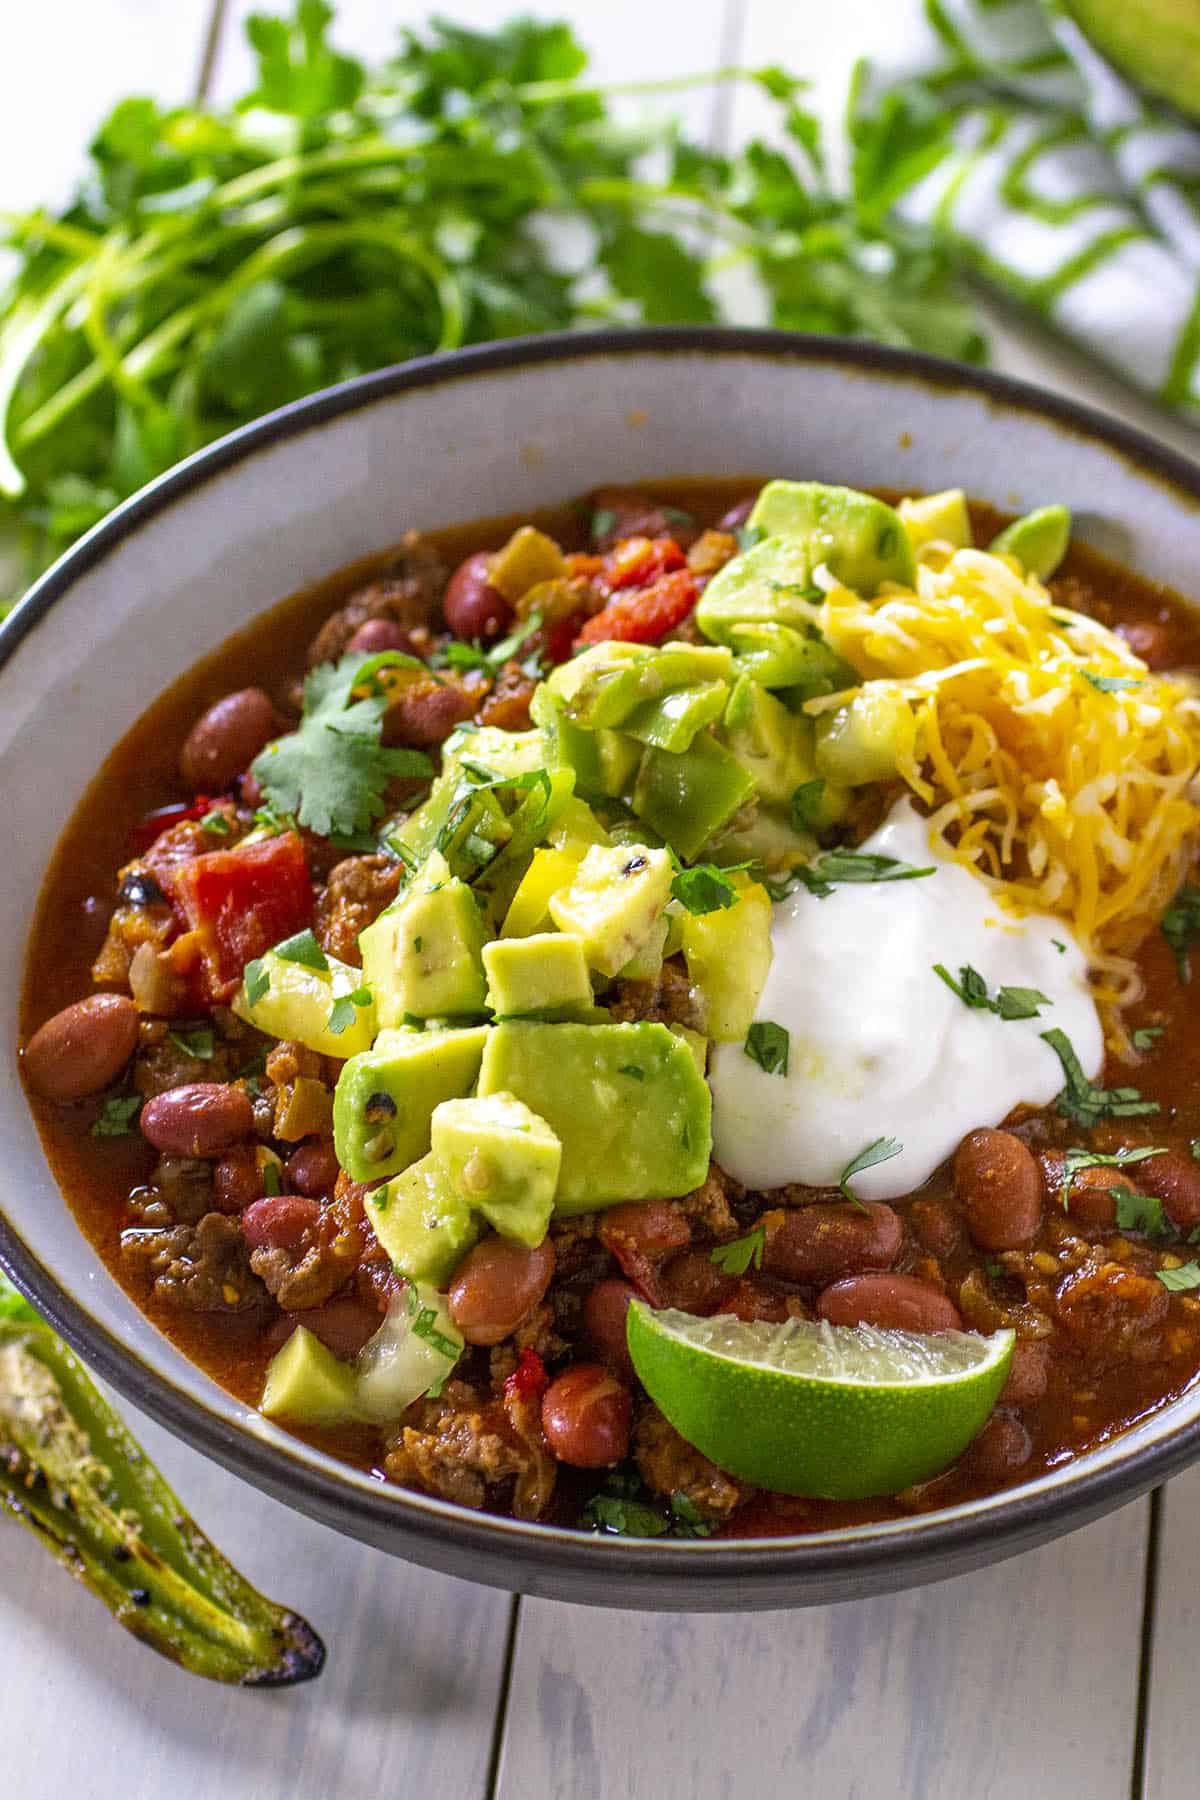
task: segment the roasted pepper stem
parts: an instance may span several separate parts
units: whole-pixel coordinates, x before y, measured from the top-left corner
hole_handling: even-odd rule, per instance
[[[197,1527],[75,1357],[0,1274],[0,1505],[39,1536],[60,1563],[99,1596],[119,1623],[139,1639],[192,1673],[238,1685],[286,1685],[314,1678],[325,1664],[325,1645],[304,1619],[273,1604],[249,1585]]]

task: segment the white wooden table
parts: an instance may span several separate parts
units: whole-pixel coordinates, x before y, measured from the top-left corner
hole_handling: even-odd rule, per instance
[[[79,1800],[159,1800],[176,1795],[252,1800],[326,1800],[360,1793],[437,1800],[540,1800],[551,1796],[703,1800],[816,1793],[826,1800],[1033,1800],[1069,1793],[1090,1800],[1192,1800],[1197,1791],[1194,1661],[1200,1639],[1200,1470],[1062,1542],[980,1574],[893,1598],[802,1612],[719,1617],[606,1612],[507,1597],[390,1560],[305,1521],[240,1484],[143,1419],[129,1419],[203,1525],[266,1591],[301,1609],[325,1635],[331,1660],[318,1686],[276,1693],[229,1692],[182,1676],[130,1640],[17,1529],[0,1524],[0,1733],[6,1794]],[[6,1],[0,67],[0,206],[35,201],[68,187],[88,133],[113,98],[127,92],[234,94],[248,66],[238,27],[244,0]],[[592,0],[539,9],[575,18],[605,78],[636,78],[734,61],[783,63],[814,78],[816,100],[832,126],[852,59],[872,47],[891,15],[886,0]],[[996,321],[997,363],[1098,402],[1195,453],[1200,439],[1027,327]],[[425,13],[407,0],[342,0],[340,34],[348,48],[380,54],[400,21]],[[703,95],[688,100],[692,128],[721,136],[755,128],[753,99],[718,105]],[[444,0],[444,11],[467,22],[491,25],[516,8],[497,0]]]

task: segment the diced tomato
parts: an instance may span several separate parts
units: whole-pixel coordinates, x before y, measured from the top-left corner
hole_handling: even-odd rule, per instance
[[[161,879],[186,932],[192,934],[198,951],[201,994],[210,1004],[231,999],[247,963],[312,922],[313,896],[306,855],[299,836],[287,832],[269,840],[199,855],[166,871]]]
[[[517,1367],[504,1383],[504,1392],[507,1400],[525,1399],[543,1394],[548,1386],[548,1379],[542,1358],[532,1348],[524,1348],[520,1353]]]
[[[547,661],[555,665],[565,662],[571,656],[574,643],[579,634],[587,615],[582,612],[575,612],[553,623],[547,624],[542,631],[544,655]]]
[[[580,577],[588,579],[601,575],[605,567],[605,560],[603,556],[582,552],[575,552],[566,555],[566,569],[569,577]]]
[[[648,587],[623,595],[587,621],[579,635],[583,643],[622,641],[646,644],[655,643],[683,621],[695,606],[699,593],[696,579],[688,569],[681,569],[663,576]]]
[[[147,813],[134,825],[130,833],[130,846],[135,855],[144,854],[162,833],[183,822],[196,821],[206,816],[212,808],[213,802],[208,796],[197,796],[192,803],[173,803]]]
[[[631,587],[645,587],[662,576],[686,566],[686,557],[678,544],[670,537],[654,538],[639,536],[620,540],[604,558],[603,581],[612,592]]]

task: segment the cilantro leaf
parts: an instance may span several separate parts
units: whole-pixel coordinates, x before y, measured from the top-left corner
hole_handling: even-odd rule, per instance
[[[861,1206],[861,1202],[848,1185],[851,1177],[883,1162],[891,1160],[902,1153],[903,1145],[894,1137],[881,1137],[868,1144],[843,1170],[837,1183],[846,1199]]]
[[[751,1267],[761,1270],[765,1245],[765,1227],[761,1225],[749,1233],[715,1248],[710,1253],[710,1260],[727,1274],[741,1276]]]
[[[794,790],[790,803],[791,824],[798,831],[812,831],[820,823],[826,788],[824,779],[818,777],[803,783]]]
[[[744,1044],[744,1053],[754,1061],[768,1074],[787,1076],[790,1038],[786,1029],[773,1021],[755,1021],[749,1028]]]
[[[1200,888],[1185,883],[1161,919],[1161,932],[1175,955],[1180,984],[1187,985],[1191,980],[1190,947],[1200,934]]]
[[[91,1135],[95,1137],[116,1137],[134,1135],[136,1130],[136,1122],[143,1103],[141,1094],[109,1096],[104,1101],[99,1114],[91,1128]]]
[[[1027,1020],[1037,1017],[1039,1006],[1053,1004],[1040,990],[1019,986],[1001,986],[994,997],[989,996],[985,978],[970,965],[961,965],[957,981],[952,977],[944,964],[933,964],[933,971],[968,1008],[991,1011],[1005,1021]]]
[[[670,1530],[669,1521],[655,1508],[646,1502],[614,1494],[596,1493],[581,1511],[580,1522],[594,1531],[609,1535],[646,1538],[665,1536]]]
[[[252,1008],[258,1004],[268,991],[270,984],[270,973],[262,959],[255,959],[246,964],[243,974],[243,983],[247,1004]]]
[[[700,916],[732,907],[738,902],[738,891],[731,875],[751,866],[744,863],[728,868],[712,864],[699,864],[681,870],[674,876],[670,892],[691,914]]]
[[[320,665],[309,673],[304,686],[304,714],[298,731],[269,743],[250,767],[274,811],[294,814],[300,823],[322,836],[363,832],[384,812],[387,786],[396,777],[428,777],[432,772],[431,760],[419,750],[384,748],[380,742],[387,695],[377,690],[354,700],[355,690],[371,681],[383,667],[423,666],[396,651],[365,658],[352,652],[335,664]]]
[[[339,1036],[355,1021],[356,1009],[369,1005],[372,999],[371,990],[366,985],[361,985],[350,993],[336,998],[328,1018],[328,1028],[333,1035]]]
[[[796,868],[794,875],[818,898],[830,897],[835,885],[875,883],[912,879],[931,876],[936,872],[934,867],[914,867],[888,855],[831,850],[823,853],[807,865]]]
[[[1194,1260],[1175,1268],[1164,1268],[1156,1271],[1156,1278],[1169,1292],[1187,1292],[1200,1288],[1200,1265]]]
[[[278,1196],[282,1190],[282,1182],[280,1172],[280,1165],[273,1159],[269,1159],[263,1163],[261,1174],[264,1196]]]
[[[674,1523],[673,1530],[674,1535],[683,1538],[703,1538],[712,1535],[713,1525],[684,1491],[676,1490],[671,1494],[669,1504]]]
[[[281,961],[293,963],[318,972],[329,972],[328,958],[309,928],[273,946],[269,953]]]
[[[1120,1230],[1131,1231],[1153,1237],[1169,1235],[1171,1229],[1160,1199],[1123,1188],[1114,1188],[1109,1191],[1115,1203],[1115,1223]]]
[[[1141,1026],[1132,1032],[1131,1039],[1134,1048],[1141,1052],[1146,1052],[1152,1049],[1164,1034],[1165,1026]]]
[[[1069,1038],[1057,1027],[1040,1033],[1041,1038],[1054,1050],[1064,1068],[1065,1084],[1055,1103],[1059,1114],[1089,1129],[1103,1118],[1124,1118],[1157,1114],[1161,1109],[1156,1102],[1143,1100],[1138,1090],[1132,1087],[1101,1089],[1088,1081]]]
[[[189,1029],[168,1030],[168,1036],[171,1042],[184,1053],[198,1060],[207,1061],[213,1058],[215,1050],[215,1036],[211,1026],[200,1026]]]
[[[1140,679],[1100,675],[1084,668],[1080,672],[1085,680],[1098,691],[1104,693],[1112,693],[1140,687],[1143,683]]]

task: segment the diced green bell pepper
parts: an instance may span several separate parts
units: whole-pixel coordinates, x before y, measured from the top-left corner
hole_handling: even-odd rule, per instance
[[[721,829],[755,793],[754,778],[709,733],[700,734],[686,752],[676,754],[651,747],[645,751],[634,788],[632,807],[685,861],[693,860],[713,834]]]
[[[674,643],[652,648],[617,641],[597,645],[553,669],[547,684],[568,719],[589,729],[622,727],[635,708],[675,690],[706,682],[727,680],[732,672],[731,652],[717,646]]]
[[[675,753],[686,750],[700,731],[720,718],[724,711],[729,690],[724,682],[711,682],[676,690],[657,701],[645,702],[634,710],[625,722],[624,731],[642,743]]]

